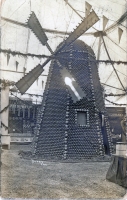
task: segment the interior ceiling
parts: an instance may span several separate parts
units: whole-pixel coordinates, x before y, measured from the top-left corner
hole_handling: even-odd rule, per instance
[[[1,42],[1,49],[14,51],[18,51],[24,53],[28,53],[50,55],[50,53],[45,46],[42,46],[36,37],[33,33],[25,24],[30,15],[31,11],[34,11],[41,24],[44,29],[48,31],[46,34],[48,38],[48,43],[54,51],[59,43],[63,41],[68,35],[81,21],[85,16],[86,9],[85,5],[85,0],[69,0],[65,2],[64,0],[19,0],[21,1],[13,0],[3,0],[2,2],[1,17],[2,15],[1,22],[2,29]],[[103,16],[105,16],[108,20],[105,30],[107,30],[103,40],[100,41],[100,53],[99,60],[110,60],[105,50],[104,41],[111,59],[115,61],[127,61],[127,50],[126,46],[127,42],[127,36],[126,31],[127,27],[127,23],[126,0],[104,0],[106,1],[98,0],[86,0],[92,7],[100,19],[97,23],[84,34],[79,38],[89,45],[94,51],[97,59],[98,57],[99,41],[99,37],[95,37],[92,33],[103,30]],[[24,68],[26,68],[26,73],[35,67],[39,63],[43,63],[45,59],[32,58],[31,57],[25,58],[17,55],[15,56],[10,55],[9,60],[7,64],[7,54],[1,53],[1,78],[11,80],[17,82],[23,75]],[[125,93],[122,86],[126,89],[127,87],[126,85],[127,71],[126,65],[122,64],[114,64],[117,73],[122,83],[122,85],[121,84],[111,64],[100,63],[99,68],[100,82],[106,84],[102,86],[104,86],[106,93],[121,94]],[[46,76],[40,76],[37,81],[33,84],[27,92],[37,94],[43,94],[42,84],[42,80],[46,83]],[[122,104],[126,104],[126,96],[118,97],[106,97],[111,101]],[[46,67],[42,75],[47,75],[50,62]],[[120,41],[119,40],[118,28],[122,29],[122,33]],[[16,60],[18,62],[17,73],[16,70]]]

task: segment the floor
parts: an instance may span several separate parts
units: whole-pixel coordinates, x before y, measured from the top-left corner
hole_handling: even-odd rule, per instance
[[[60,199],[64,198],[69,199],[95,199],[93,198],[100,199],[120,199],[124,196],[126,192],[124,188],[114,183],[107,181],[105,177],[108,169],[110,165],[110,162],[89,162],[71,163],[49,162],[45,161],[41,163],[33,163],[31,160],[21,159],[18,154],[19,150],[28,150],[26,145],[21,145],[19,146],[12,146],[10,150],[4,150],[2,154],[1,179],[1,196],[4,198],[31,198]]]

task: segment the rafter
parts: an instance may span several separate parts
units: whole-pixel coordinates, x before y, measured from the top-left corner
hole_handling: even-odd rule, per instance
[[[126,90],[123,85],[116,70],[112,62],[111,64],[117,77],[121,85],[124,90],[125,92]],[[106,52],[110,61],[111,61],[111,59],[108,51],[103,37],[102,38]]]
[[[20,22],[10,19],[4,17],[0,17],[2,18],[0,19],[10,23],[21,26],[25,28],[28,28],[28,25],[24,23]],[[67,34],[65,35],[70,35],[71,33],[72,32],[67,32],[54,29],[49,29],[43,28],[44,31],[49,33],[53,33],[63,35]],[[94,33],[92,32],[88,32],[90,33],[85,33],[82,35],[94,35]]]

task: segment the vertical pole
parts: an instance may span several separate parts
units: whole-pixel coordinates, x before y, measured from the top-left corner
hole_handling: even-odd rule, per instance
[[[5,128],[8,127],[9,113],[9,107],[5,110],[7,111],[2,112],[1,115],[1,123],[2,123],[7,127],[4,127],[2,124],[1,131],[1,135],[2,133],[1,140],[2,148],[10,149],[10,135],[8,134],[8,130],[9,129]],[[9,86],[7,86],[3,89],[1,89],[1,110],[2,110],[9,105]]]
[[[98,49],[97,60],[101,59],[100,58],[100,54],[101,44],[101,36],[100,34],[99,41]]]

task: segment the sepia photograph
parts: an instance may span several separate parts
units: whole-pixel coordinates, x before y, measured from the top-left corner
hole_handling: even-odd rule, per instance
[[[127,200],[127,106],[127,0],[25,0],[0,0],[0,124],[0,200],[14,199],[19,200],[23,199],[62,200],[75,200],[79,199],[86,200]]]

